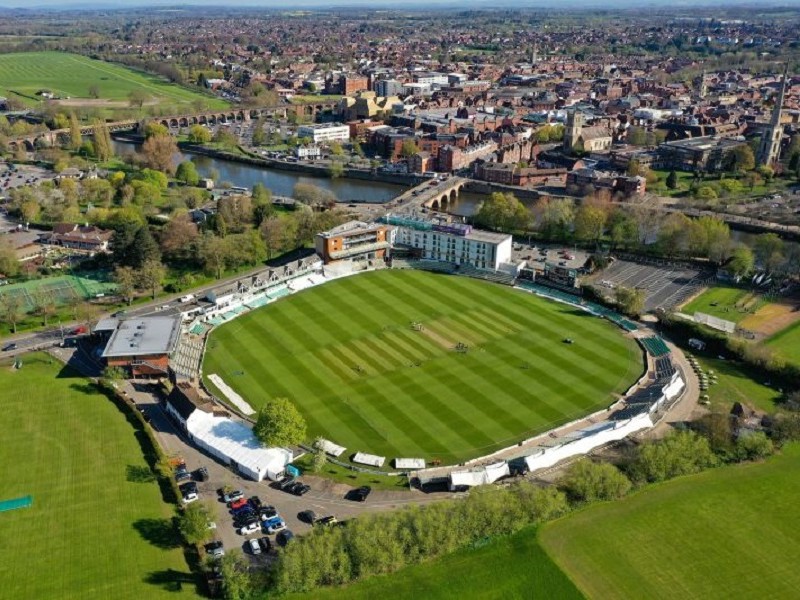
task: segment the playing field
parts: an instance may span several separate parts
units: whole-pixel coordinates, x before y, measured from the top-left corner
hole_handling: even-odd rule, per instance
[[[528,600],[532,598],[567,600],[584,598],[574,585],[553,562],[539,545],[535,528],[529,527],[511,536],[493,540],[479,548],[468,548],[432,561],[403,569],[391,575],[375,577],[341,588],[315,590],[312,594],[288,596],[287,600],[367,600],[389,596],[395,600],[416,600],[422,598],[433,600]]]
[[[193,579],[171,526],[172,508],[162,500],[158,484],[147,479],[148,469],[134,428],[109,399],[93,390],[84,379],[78,377],[44,354],[24,356],[22,369],[16,370],[0,361],[0,429],[3,433],[0,448],[0,500],[32,494],[33,507],[0,513],[0,596],[5,598],[54,599],[122,599],[194,597]],[[180,580],[184,592],[176,591]]]
[[[545,526],[540,537],[543,546],[589,598],[677,598],[730,599],[796,598],[800,584],[796,550],[800,541],[800,513],[797,509],[797,499],[800,492],[800,445],[794,445],[764,464],[753,463],[714,470],[650,487],[621,501],[597,505]]]
[[[767,340],[767,345],[775,349],[788,360],[796,364],[800,364],[800,321],[796,321],[793,325],[776,334]]]
[[[383,271],[346,278],[295,295],[231,321],[211,334],[203,374],[217,373],[255,408],[271,397],[289,397],[307,418],[310,438],[320,435],[348,448],[348,453],[363,451],[388,457],[419,457],[451,463],[485,454],[612,404],[615,394],[625,391],[643,372],[642,355],[635,342],[609,323],[562,304],[551,302],[511,288],[466,278],[413,271]],[[565,337],[574,338],[574,344],[563,343]]]
[[[681,308],[681,312],[692,315],[696,312],[702,312],[723,319],[737,323],[756,312],[763,302],[760,296],[740,288],[724,286],[716,286],[707,290]]]
[[[213,109],[227,106],[224,101],[170,83],[163,79],[113,64],[73,54],[54,52],[0,54],[0,95],[17,98],[30,105],[44,100],[35,94],[41,90],[48,90],[62,98],[70,97],[65,103],[75,105],[77,100],[85,100],[86,106],[127,108],[128,95],[135,90],[141,90],[150,97],[148,104],[164,104],[188,109],[193,101],[200,100]],[[97,89],[99,97],[95,99],[91,97],[90,90],[94,85]]]
[[[99,272],[85,273],[81,275],[64,275],[32,280],[25,282],[7,285],[0,288],[0,296],[7,294],[20,297],[24,312],[34,311],[38,307],[39,297],[47,297],[60,306],[65,305],[77,300],[86,300],[94,298],[100,295],[113,294],[118,286],[111,280],[110,273]]]

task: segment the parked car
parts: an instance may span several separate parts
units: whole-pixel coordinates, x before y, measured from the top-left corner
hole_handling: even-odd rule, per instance
[[[310,524],[312,524],[316,521],[317,517],[316,513],[312,510],[305,510],[298,513],[298,519],[303,522]]]
[[[285,529],[286,527],[285,522],[279,517],[274,517],[262,523],[262,527],[266,533],[270,534],[274,534]]]
[[[237,532],[241,535],[250,535],[259,531],[260,529],[258,523],[253,523],[242,526]]]
[[[260,508],[262,504],[261,499],[257,496],[252,496],[248,501],[250,505],[254,507],[255,509],[259,509]]]
[[[276,538],[276,542],[281,546],[285,546],[293,540],[295,536],[291,530],[285,529],[277,534]]]
[[[252,538],[246,542],[248,549],[253,555],[257,555],[261,554],[262,549],[259,543],[256,539]]]
[[[274,517],[278,516],[278,510],[273,506],[261,506],[258,511],[260,516],[262,520],[267,520]]]
[[[15,343],[10,343],[4,346],[3,345],[2,351],[12,351],[17,349],[18,345]]]
[[[216,557],[224,556],[225,553],[222,541],[214,541],[205,545],[205,549],[208,555]]]
[[[209,479],[209,473],[206,467],[202,467],[193,472],[193,476],[197,481],[204,482]]]
[[[188,503],[192,502],[198,499],[198,492],[196,484],[192,482],[190,482],[180,486],[180,490],[183,497],[183,502]]]
[[[280,490],[286,491],[298,481],[293,477],[288,477],[279,482],[278,486]]]
[[[301,496],[310,491],[311,487],[308,485],[301,482],[295,482],[294,484],[285,490],[290,493],[299,496]]]
[[[223,495],[223,501],[226,503],[230,503],[240,499],[244,497],[243,491],[236,490]]]
[[[265,536],[258,539],[258,543],[260,544],[261,548],[264,552],[269,552],[272,546],[271,542],[269,538]]]
[[[315,526],[319,525],[320,526],[330,527],[336,525],[338,521],[335,516],[331,515],[329,516],[323,517],[319,519],[315,522]]]
[[[186,466],[179,466],[175,471],[175,478],[177,482],[185,481],[191,479],[191,475],[185,467]]]
[[[371,486],[362,486],[352,491],[350,495],[351,499],[355,501],[361,502],[365,502],[367,498],[371,492]]]
[[[246,506],[249,506],[247,500],[243,498],[236,499],[238,500],[230,502],[228,506],[232,511],[236,511],[236,510]]]

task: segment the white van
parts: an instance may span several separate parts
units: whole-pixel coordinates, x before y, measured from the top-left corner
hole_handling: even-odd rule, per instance
[[[191,301],[194,300],[195,296],[191,294],[184,296],[180,298],[180,302],[182,303],[186,303]]]

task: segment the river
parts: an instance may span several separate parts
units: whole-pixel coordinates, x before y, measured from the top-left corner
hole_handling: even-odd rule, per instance
[[[274,195],[291,197],[296,183],[309,183],[333,192],[340,202],[371,202],[382,203],[390,201],[405,190],[405,186],[381,182],[374,182],[344,178],[332,179],[324,177],[316,177],[301,173],[255,166],[234,161],[181,152],[175,155],[176,164],[186,160],[194,162],[201,177],[207,177],[216,170],[218,183],[226,182],[237,187],[251,188],[256,183],[261,183],[271,190]],[[462,193],[462,197],[453,207],[454,214],[468,216],[474,213],[483,198],[478,194]],[[119,155],[134,152],[137,148],[137,144],[113,140],[114,151]]]

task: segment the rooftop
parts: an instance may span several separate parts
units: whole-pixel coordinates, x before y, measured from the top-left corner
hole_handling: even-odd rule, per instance
[[[506,234],[481,230],[473,230],[465,236],[466,239],[495,244],[501,243],[512,238],[511,234]]]
[[[175,349],[179,337],[181,320],[179,316],[171,317],[142,317],[120,321],[110,338],[103,353],[104,358],[148,355],[157,354],[169,354]]]

